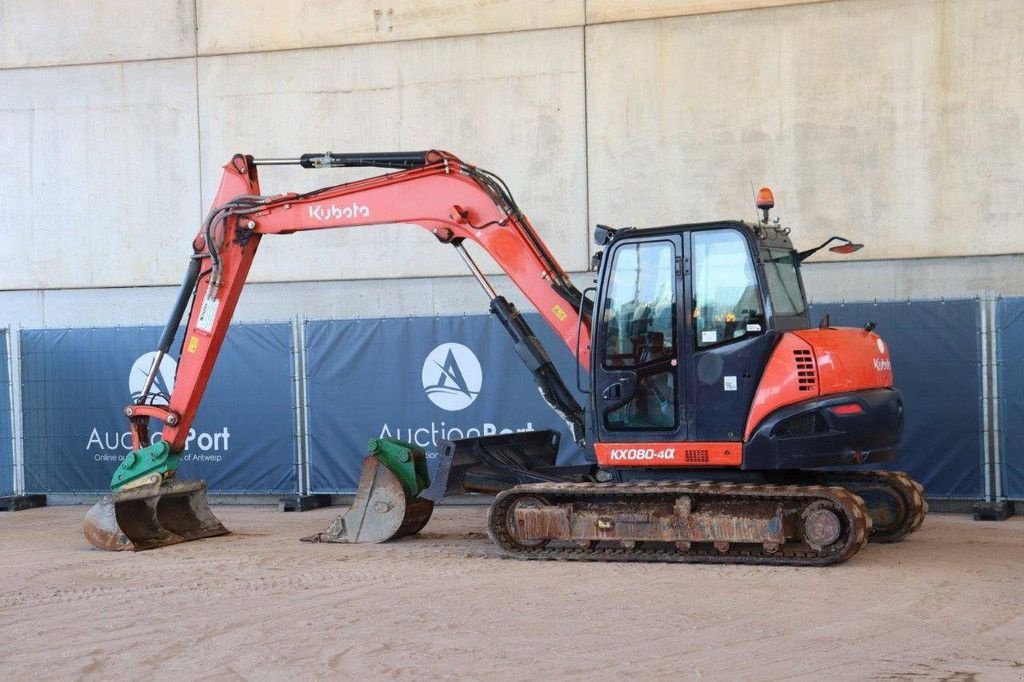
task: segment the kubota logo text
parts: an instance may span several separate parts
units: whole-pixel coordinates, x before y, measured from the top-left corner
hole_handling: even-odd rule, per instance
[[[173,390],[177,366],[176,362],[172,357],[165,355],[160,364],[153,384],[150,390],[151,399],[146,401],[148,404],[159,405],[168,405],[167,399]],[[153,351],[143,355],[134,362],[129,377],[129,388],[132,396],[133,402],[138,400],[142,393],[146,379],[158,352]]]
[[[368,206],[354,202],[350,205],[340,206],[333,204],[327,206],[321,205],[312,205],[308,207],[309,217],[316,220],[321,221],[358,218],[366,218],[370,217],[370,210]]]
[[[428,355],[423,365],[421,379],[427,396],[436,406],[449,411],[456,411],[464,409],[474,402],[479,394],[482,384],[482,370],[478,359],[468,347],[457,343],[444,343],[433,349]]]

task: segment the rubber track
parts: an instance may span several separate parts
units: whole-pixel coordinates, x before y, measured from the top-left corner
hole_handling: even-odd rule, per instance
[[[903,471],[867,471],[865,472],[823,472],[812,477],[811,481],[820,485],[847,487],[851,485],[880,486],[901,497],[908,510],[907,516],[894,526],[894,530],[884,531],[877,527],[871,532],[870,542],[889,543],[898,542],[921,527],[929,508],[924,497],[924,487]],[[854,488],[853,493],[859,492]]]
[[[727,563],[804,566],[821,566],[840,563],[850,558],[866,544],[870,535],[871,521],[862,499],[850,491],[837,487],[802,485],[759,485],[694,482],[632,482],[627,483],[546,483],[520,485],[499,494],[491,506],[488,516],[488,534],[507,557],[532,560],[670,562],[681,563]],[[632,498],[650,496],[683,495],[759,498],[768,500],[801,498],[810,503],[816,500],[825,500],[835,503],[846,512],[845,525],[849,529],[845,544],[824,556],[800,542],[781,546],[775,553],[768,553],[759,544],[733,543],[727,552],[720,552],[709,543],[694,542],[689,550],[682,550],[669,543],[638,543],[631,550],[612,542],[586,547],[575,545],[530,548],[519,545],[513,539],[507,526],[509,508],[520,496],[537,496],[551,498],[551,503],[586,502],[588,498],[607,496],[617,497],[610,504],[620,505]]]

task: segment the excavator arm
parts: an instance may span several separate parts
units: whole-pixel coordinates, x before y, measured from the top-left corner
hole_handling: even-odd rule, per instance
[[[440,242],[455,248],[490,298],[490,308],[513,338],[515,349],[533,375],[545,399],[569,424],[578,442],[584,442],[584,412],[556,371],[551,360],[516,307],[494,290],[463,244],[473,241],[493,258],[570,349],[584,368],[589,370],[590,305],[551,254],[500,178],[442,151],[370,154],[305,154],[297,158],[260,160],[238,154],[225,166],[216,198],[195,239],[187,271],[141,396],[124,410],[131,423],[133,449],[115,473],[111,485],[115,493],[157,487],[172,479],[261,239],[264,235],[376,225],[409,224],[428,229]],[[398,171],[303,193],[262,195],[258,177],[259,165],[299,165],[305,168],[376,167]],[[169,351],[188,309],[173,392],[158,404],[151,390],[163,356]],[[163,422],[162,438],[151,445],[149,427],[151,418]]]

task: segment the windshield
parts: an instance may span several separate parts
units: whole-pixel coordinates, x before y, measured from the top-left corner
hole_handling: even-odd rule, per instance
[[[762,251],[764,259],[764,270],[773,307],[774,315],[798,315],[805,313],[805,306],[801,290],[797,268],[797,256],[793,250],[785,249],[769,248]]]

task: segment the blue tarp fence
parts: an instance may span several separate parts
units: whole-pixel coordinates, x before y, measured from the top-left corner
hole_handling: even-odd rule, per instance
[[[996,304],[996,372],[999,456],[999,473],[1002,497],[1014,500],[1024,500],[1024,426],[1024,298],[1000,298]]]
[[[357,484],[360,464],[370,437],[393,436],[422,445],[432,466],[440,440],[524,429],[556,429],[562,433],[561,463],[581,463],[587,455],[573,443],[565,423],[545,404],[498,321],[487,315],[452,317],[305,321],[298,335],[291,324],[236,325],[231,328],[196,421],[179,473],[184,478],[205,478],[214,493],[352,492]],[[870,321],[890,346],[897,385],[905,396],[906,428],[902,455],[891,467],[906,470],[924,483],[929,496],[979,500],[990,489],[1012,499],[1024,499],[1024,450],[1016,446],[1024,432],[1024,299],[1003,298],[996,306],[998,410],[1001,489],[987,472],[984,443],[988,433],[984,425],[982,300],[966,300],[814,304],[811,315],[816,323],[827,313],[833,326],[861,326]],[[26,493],[105,492],[112,473],[131,445],[122,410],[145,377],[160,330],[155,327],[23,330],[20,334],[21,401],[12,411],[22,422]],[[14,487],[7,339],[0,329],[0,494]],[[537,315],[527,316],[569,387],[576,389],[576,363],[568,349]],[[158,385],[169,392],[176,367],[172,362],[160,370]],[[295,351],[302,356],[306,376],[296,377]]]
[[[982,387],[982,352],[979,320],[980,312],[978,299],[956,300],[813,304],[812,320],[816,325],[828,313],[832,326],[862,327],[870,321],[876,324],[876,331],[889,345],[896,385],[903,394],[906,420],[900,457],[885,468],[905,470],[922,483],[929,497],[976,499],[984,495],[984,467]]]
[[[141,391],[161,330],[156,327],[130,327],[126,328],[25,330],[20,333],[25,486],[28,493],[70,493],[107,491],[111,475],[130,448],[128,425],[122,411],[133,394]],[[214,493],[276,493],[296,491],[296,443],[292,333],[289,324],[234,325],[229,332],[194,425],[179,470],[180,477],[205,479]],[[170,357],[161,365],[156,386],[168,394],[173,386],[176,364]]]
[[[410,318],[308,322],[305,329],[310,481],[311,492],[354,492],[368,439],[383,436],[396,437],[423,446],[432,472],[440,443],[443,439],[482,436],[521,430],[555,429],[562,431],[561,463],[582,461],[584,454],[574,443],[565,423],[547,406],[515,352],[502,325],[489,314],[458,317]],[[575,358],[538,315],[526,316],[568,385],[575,386]]]
[[[0,496],[12,493],[15,489],[14,467],[13,428],[13,415],[11,401],[11,395],[10,346],[7,329],[0,329]]]

